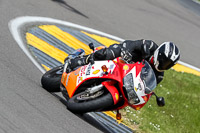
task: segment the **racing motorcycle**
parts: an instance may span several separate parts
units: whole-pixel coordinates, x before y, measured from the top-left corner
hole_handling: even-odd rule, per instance
[[[96,61],[92,60],[88,65],[81,66],[69,71],[67,62],[63,65],[54,68],[46,72],[42,77],[41,81],[43,88],[50,92],[62,92],[63,96],[67,99],[67,108],[71,111],[75,113],[84,113],[94,111],[104,111],[117,110],[117,119],[121,119],[121,114],[120,116],[119,110],[127,106],[129,106],[136,110],[141,109],[147,102],[152,95],[156,96],[158,106],[164,106],[165,102],[163,97],[158,97],[153,91],[156,87],[157,84],[155,75],[153,70],[148,62],[144,60],[140,62],[132,63],[128,63],[119,57],[113,60]],[[76,56],[81,56],[85,54],[84,49],[78,49],[68,56],[65,60],[78,57]],[[89,47],[95,51],[93,44],[90,44]]]

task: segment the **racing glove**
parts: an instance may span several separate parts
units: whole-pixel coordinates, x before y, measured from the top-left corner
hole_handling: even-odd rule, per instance
[[[68,60],[69,65],[68,65],[72,71],[74,69],[77,67],[89,64],[91,61],[92,65],[94,63],[93,54],[88,55],[82,56],[80,58],[80,56],[73,59],[68,59]]]
[[[126,50],[127,49],[121,48],[121,53],[120,53],[122,58],[126,61],[129,62],[133,61],[132,60],[132,55],[130,54],[131,53]]]

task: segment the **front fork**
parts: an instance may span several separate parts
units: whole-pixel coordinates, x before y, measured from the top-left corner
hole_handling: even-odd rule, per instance
[[[114,103],[114,105],[117,104],[117,103],[119,99],[119,93],[117,89],[114,85],[116,82],[116,81],[111,80],[109,81],[105,81],[98,85],[87,89],[86,92],[90,93],[88,94],[93,94],[99,91],[105,86],[110,93],[113,99]]]

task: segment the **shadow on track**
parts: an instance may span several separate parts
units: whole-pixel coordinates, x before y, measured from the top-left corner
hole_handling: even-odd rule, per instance
[[[51,0],[54,2],[60,3],[58,4],[65,8],[77,14],[89,19],[89,17],[85,15],[73,7],[68,4],[66,4],[68,3],[63,0]]]

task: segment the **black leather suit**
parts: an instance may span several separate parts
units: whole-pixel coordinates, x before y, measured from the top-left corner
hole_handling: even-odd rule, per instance
[[[94,55],[95,60],[112,60],[118,57],[122,57],[125,60],[129,62],[133,61],[134,62],[141,61],[144,59],[148,61],[151,65],[155,73],[157,80],[157,84],[161,82],[163,80],[164,72],[158,72],[155,68],[154,66],[151,57],[152,59],[155,50],[157,49],[158,45],[154,42],[150,40],[146,40],[142,39],[143,40],[130,41],[132,40],[127,40],[119,44],[114,44],[108,47],[95,52]],[[89,61],[88,60],[90,55],[88,55],[81,58],[78,58],[71,60],[71,68],[75,68],[75,67],[83,65],[88,64]]]

